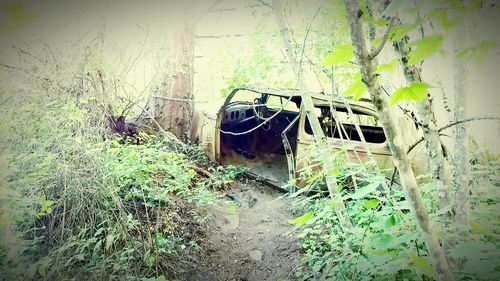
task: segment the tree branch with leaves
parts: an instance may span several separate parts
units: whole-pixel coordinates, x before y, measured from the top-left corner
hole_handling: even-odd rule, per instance
[[[393,157],[394,162],[399,171],[401,182],[406,194],[405,196],[410,203],[412,212],[416,217],[419,228],[423,235],[427,249],[434,263],[437,272],[441,280],[454,280],[443,251],[432,225],[427,209],[424,203],[417,184],[415,176],[411,168],[408,156],[403,146],[402,137],[391,114],[388,102],[383,94],[374,70],[376,66],[373,63],[373,59],[367,49],[363,24],[361,20],[362,13],[357,0],[345,0],[345,7],[349,24],[350,32],[354,53],[361,71],[361,78],[367,89],[371,97],[385,132]]]

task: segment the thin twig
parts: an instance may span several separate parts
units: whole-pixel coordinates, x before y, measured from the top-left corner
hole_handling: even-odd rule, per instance
[[[6,68],[18,70],[25,70],[19,67],[12,66],[2,63],[0,63],[0,66]]]
[[[220,0],[218,0],[214,2],[206,11],[202,12],[199,16],[194,22],[195,26],[197,24],[199,20],[201,20],[202,17],[206,14],[212,11],[212,10],[216,5],[223,1]]]

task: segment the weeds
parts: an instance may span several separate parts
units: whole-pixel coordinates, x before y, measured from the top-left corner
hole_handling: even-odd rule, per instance
[[[237,173],[226,173],[224,169],[208,166],[208,160],[202,156],[200,149],[192,145],[180,146],[167,140],[142,134],[142,145],[120,141],[109,135],[106,120],[112,99],[107,90],[112,84],[100,70],[89,69],[84,58],[81,62],[71,57],[73,68],[67,68],[63,74],[55,64],[38,65],[38,75],[19,75],[24,82],[2,89],[2,96],[12,96],[1,105],[2,113],[0,151],[0,234],[2,238],[0,246],[0,280],[163,280],[186,267],[200,248],[206,217],[201,207],[213,201],[212,188],[220,188],[235,177]],[[208,178],[192,169],[192,165],[212,171],[212,177]]]
[[[335,209],[335,199],[326,198],[321,175],[306,172],[314,169],[314,164],[304,169],[308,186],[292,195],[296,206],[303,210],[302,215],[290,221],[298,228],[304,251],[304,266],[295,271],[295,275],[303,280],[432,280],[435,274],[422,239],[419,235],[414,217],[409,211],[408,204],[404,199],[401,188],[397,184],[391,187],[388,195],[380,184],[388,179],[369,162],[362,164],[351,163],[346,160],[344,151],[340,150],[335,153],[335,159],[322,159],[320,154],[311,153],[311,157],[325,161],[334,161],[338,183],[342,188],[342,197],[347,203],[348,212],[353,223],[353,228],[349,230],[340,229]],[[491,170],[498,170],[498,164],[483,161],[483,165],[476,164],[475,172],[484,176],[474,191],[473,221],[469,222],[469,237],[455,237],[453,227],[447,224],[442,215],[448,210],[438,210],[435,188],[428,177],[424,176],[419,177],[421,191],[445,246],[449,258],[455,261],[453,272],[463,280],[494,280],[498,274],[499,229],[498,217],[490,212],[498,199],[494,190],[498,182],[491,174]],[[487,224],[485,219],[497,218]],[[309,194],[309,196],[296,196],[299,194]]]

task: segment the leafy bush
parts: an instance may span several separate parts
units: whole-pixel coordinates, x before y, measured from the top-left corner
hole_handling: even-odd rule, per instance
[[[0,232],[0,280],[67,280],[71,279],[110,280],[165,280],[168,275],[189,263],[188,257],[199,249],[199,240],[202,236],[206,217],[201,207],[214,199],[209,187],[218,187],[234,178],[237,173],[226,173],[225,169],[207,168],[214,173],[212,178],[198,175],[191,165],[206,166],[208,162],[199,148],[189,145],[179,148],[164,140],[151,136],[141,145],[119,141],[108,135],[106,118],[110,97],[98,83],[110,85],[109,81],[92,81],[93,69],[88,69],[85,60],[79,62],[74,57],[71,65],[62,73],[56,64],[38,65],[38,75],[18,75],[23,82],[2,89],[2,96],[11,96],[1,104],[0,141]]]
[[[401,188],[398,184],[389,187],[390,195],[381,186],[386,180],[385,176],[369,162],[359,164],[346,161],[344,150],[335,152],[335,159],[321,159],[321,153],[311,152],[311,156],[322,161],[333,161],[338,183],[342,188],[340,196],[346,201],[347,209],[353,224],[352,229],[342,229],[335,211],[337,199],[329,197],[324,192],[322,176],[314,173],[309,173],[308,186],[292,195],[295,200],[295,204],[303,210],[304,214],[290,221],[298,228],[304,251],[304,266],[295,273],[304,280],[401,280],[434,279],[436,275],[413,214],[411,214]],[[498,230],[500,230],[498,220],[490,227],[486,227],[484,219],[499,216],[491,214],[492,202],[498,200],[493,194],[494,186],[486,184],[495,177],[484,177],[483,186],[474,191],[474,220],[470,222],[471,230],[467,236],[456,237],[457,230],[446,221],[447,210],[438,210],[437,205],[437,195],[431,180],[425,176],[419,176],[420,190],[431,214],[433,221],[453,265],[454,274],[464,280],[493,280],[498,276],[499,252]],[[493,164],[488,163],[489,169],[481,170],[488,174]],[[308,197],[301,197],[296,195],[309,193]],[[304,170],[314,170],[313,165]],[[488,197],[489,204],[483,201]],[[483,191],[488,190],[489,194]]]

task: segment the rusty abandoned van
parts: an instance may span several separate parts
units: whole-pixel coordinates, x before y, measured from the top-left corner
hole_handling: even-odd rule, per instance
[[[301,110],[302,94],[298,91],[273,88],[261,85],[247,85],[233,89],[221,105],[210,105],[201,110],[196,110],[193,121],[192,139],[199,142],[211,160],[219,163],[243,166],[249,168],[249,173],[262,178],[269,184],[282,188],[288,180],[296,178],[303,164],[304,155],[313,142],[312,130],[304,110]],[[348,102],[353,114],[349,114],[345,101],[334,100],[322,93],[311,93],[317,116],[328,141],[333,149],[342,147],[348,139],[350,145],[348,152],[350,160],[357,159],[363,161],[368,159],[367,153],[352,119],[356,118],[367,144],[379,166],[385,168],[392,167],[392,158],[384,132],[378,121],[376,112],[368,101]],[[344,126],[337,126],[338,122]]]

